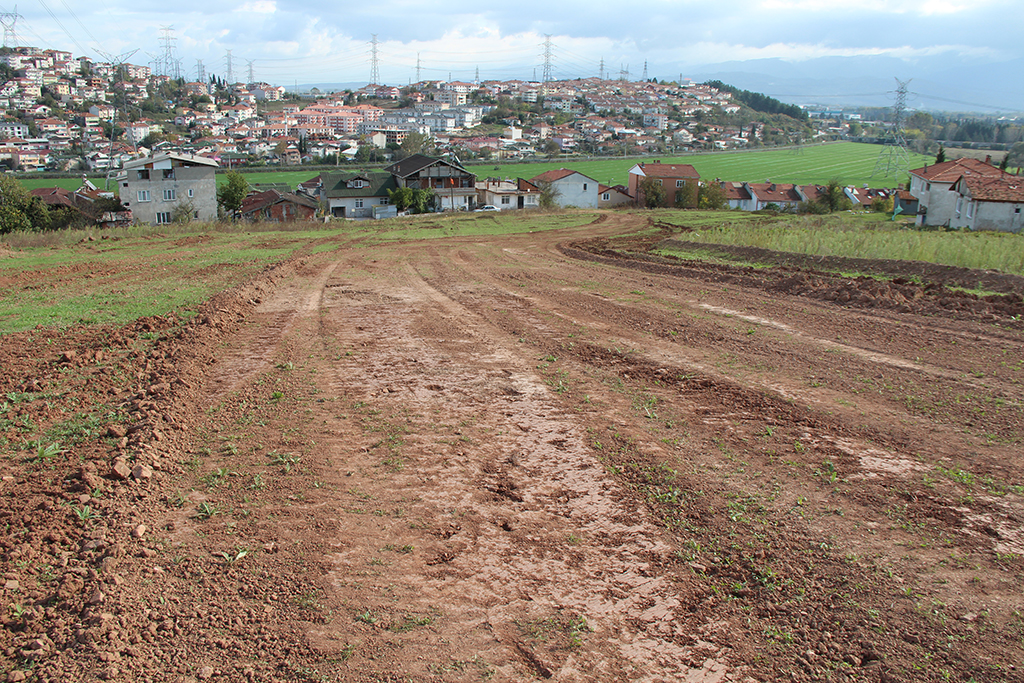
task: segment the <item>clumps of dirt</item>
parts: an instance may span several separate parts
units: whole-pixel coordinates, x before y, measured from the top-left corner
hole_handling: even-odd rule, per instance
[[[259,302],[260,291],[290,267],[285,264],[200,306],[198,315],[187,319],[172,314],[141,319],[123,327],[40,328],[4,336],[0,353],[0,449],[7,457],[0,485],[0,524],[9,531],[0,537],[3,609],[0,631],[0,667],[9,681],[144,680],[154,669],[204,679],[223,674],[232,680],[289,676],[288,652],[302,649],[272,634],[271,610],[228,616],[219,600],[229,590],[276,606],[275,623],[282,612],[303,618],[291,593],[313,590],[283,567],[264,576],[245,574],[222,556],[177,563],[153,532],[168,532],[167,511],[181,505],[182,497],[172,489],[190,458],[190,443],[198,424],[194,407],[200,399],[194,381],[215,358],[221,335],[236,328]],[[174,595],[183,582],[211,607],[198,615]],[[238,651],[249,665],[246,670],[219,671],[217,651]],[[145,604],[154,584],[168,586],[159,610]]]
[[[674,240],[652,241],[632,239],[612,243],[605,239],[595,239],[558,246],[561,253],[572,258],[601,262],[646,272],[761,288],[770,292],[809,297],[847,307],[892,310],[896,312],[945,316],[1020,327],[1024,312],[1024,278],[1014,275],[916,262],[816,257],[754,248],[713,245],[714,249],[751,261],[777,263],[779,267],[765,269],[653,255],[649,249],[670,247],[675,250],[707,249],[708,245]],[[978,288],[997,293],[984,295],[961,291],[960,287]],[[852,278],[842,275],[842,271],[872,273]]]

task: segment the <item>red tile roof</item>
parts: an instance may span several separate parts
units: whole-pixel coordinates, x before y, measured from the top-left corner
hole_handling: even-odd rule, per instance
[[[539,182],[553,182],[578,173],[577,171],[562,168],[545,172],[530,179],[531,183],[535,184]],[[578,174],[584,177],[583,174]]]
[[[963,185],[967,187],[973,200],[982,201],[1024,203],[1024,178],[1007,173],[997,177],[962,176],[957,182],[956,186],[962,189]]]
[[[655,178],[666,178],[697,179],[700,177],[698,172],[692,165],[686,164],[663,164],[659,162],[647,163],[642,162],[638,165],[643,169],[645,176]]]
[[[954,183],[963,175],[997,176],[1003,173],[1000,169],[980,160],[965,157],[960,159],[940,163],[909,171],[912,175],[916,175],[930,182],[941,182]]]

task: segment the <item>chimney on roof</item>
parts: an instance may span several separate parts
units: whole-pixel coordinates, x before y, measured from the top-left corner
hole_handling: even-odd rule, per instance
[[[985,159],[985,163],[991,165],[992,161],[992,156],[989,154],[987,154]]]

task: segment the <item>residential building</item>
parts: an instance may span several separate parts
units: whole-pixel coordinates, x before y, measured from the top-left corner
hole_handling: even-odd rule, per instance
[[[501,210],[532,208],[539,208],[540,188],[521,178],[514,180],[508,179],[502,180],[494,178],[488,178],[481,182],[479,180],[476,184],[478,203],[482,205],[491,205]]]
[[[949,191],[961,177],[999,178],[1004,172],[985,161],[965,157],[916,169],[910,171],[911,181],[910,192],[918,201],[917,225],[938,226],[951,226],[953,221],[956,202],[955,193]]]
[[[995,177],[964,173],[953,185],[950,194],[954,195],[954,210],[949,227],[973,230],[986,230],[1016,233],[1021,233],[1022,224],[1022,208],[1024,208],[1024,181],[1021,177],[1005,173]]]
[[[329,215],[338,218],[374,218],[374,207],[390,206],[390,192],[399,188],[395,177],[389,172],[356,172],[322,173],[318,193],[320,201],[325,207]]]
[[[634,204],[634,199],[629,193],[628,189],[623,185],[609,186],[600,184],[598,189],[599,195],[598,208],[612,208]]]
[[[794,184],[780,184],[767,182],[754,184],[750,183],[744,183],[745,188],[751,197],[751,210],[756,211],[762,210],[772,205],[781,210],[796,210],[800,203],[804,201],[806,195],[802,196]]]
[[[468,210],[474,208],[477,199],[476,176],[457,164],[441,159],[416,154],[393,164],[385,169],[394,176],[398,186],[414,189],[432,189],[438,197],[438,206],[443,210]]]
[[[252,193],[244,199],[240,211],[242,219],[272,222],[293,222],[297,220],[310,220],[314,218],[318,205],[316,201],[308,197],[289,192],[282,192],[276,189],[268,189],[264,191]]]
[[[543,184],[550,184],[554,192],[554,203],[561,207],[592,208],[598,208],[599,196],[598,192],[599,184],[596,180],[573,170],[563,168],[546,172],[532,178],[529,182],[543,189]]]
[[[124,163],[124,172],[118,179],[122,203],[131,209],[136,221],[155,224],[171,223],[176,210],[185,210],[191,213],[193,219],[205,221],[217,220],[217,208],[215,173],[218,163],[208,158],[165,153],[161,153]]]
[[[629,192],[639,204],[643,205],[645,201],[643,194],[642,184],[645,179],[650,179],[660,184],[664,191],[664,203],[669,206],[675,206],[677,199],[688,183],[693,185],[696,191],[696,185],[699,181],[699,174],[693,166],[688,164],[664,164],[659,161],[649,163],[641,162],[629,170]],[[692,195],[694,200],[698,194],[694,191]]]

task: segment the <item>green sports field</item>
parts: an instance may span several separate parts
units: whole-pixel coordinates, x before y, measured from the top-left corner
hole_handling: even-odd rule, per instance
[[[730,181],[824,184],[835,177],[847,185],[881,187],[888,188],[907,181],[906,176],[898,178],[871,178],[883,147],[877,145],[854,143],[836,143],[823,145],[794,148],[732,152],[705,153],[671,157],[658,157],[664,163],[684,163],[693,165],[704,179],[713,178]],[[569,158],[545,163],[505,163],[467,166],[480,178],[492,177],[530,178],[552,169],[570,168],[608,185],[628,184],[628,171],[640,160],[612,158]],[[250,183],[288,183],[292,188],[318,174],[317,170],[242,173]],[[58,179],[22,179],[23,183],[30,188],[58,186],[73,190],[81,184],[78,178]],[[908,168],[916,168],[932,162],[932,157],[911,153]],[[94,178],[93,183],[103,188],[103,178]],[[338,170],[357,170],[352,167],[342,166]],[[217,183],[224,182],[224,174],[219,174]]]

